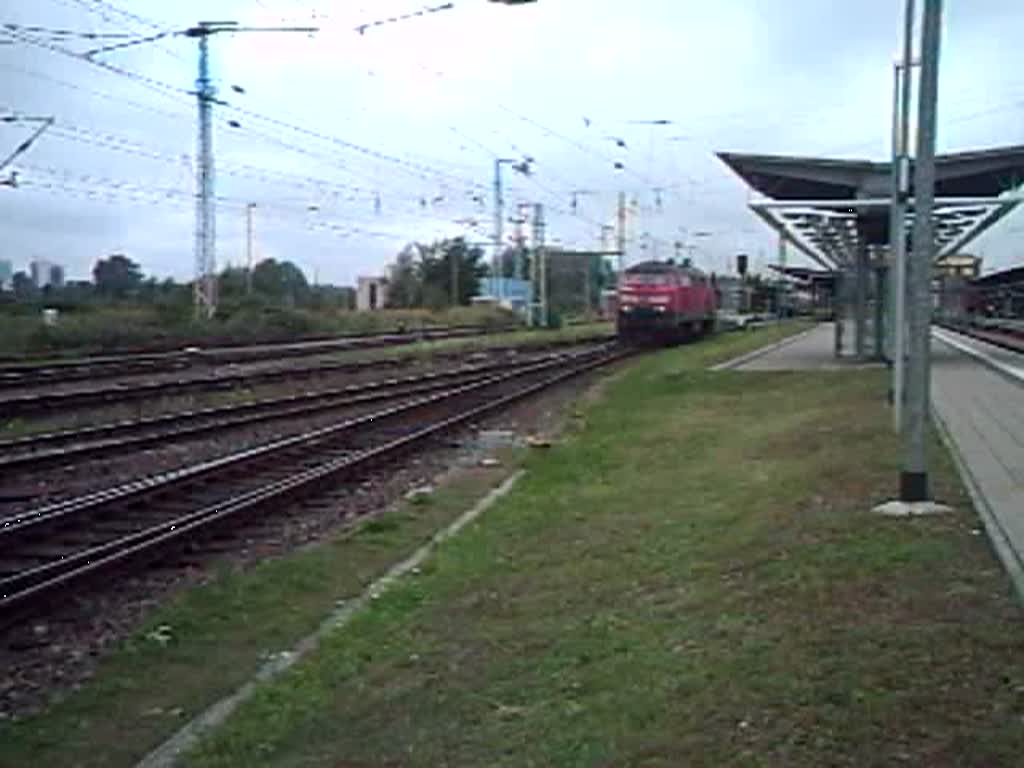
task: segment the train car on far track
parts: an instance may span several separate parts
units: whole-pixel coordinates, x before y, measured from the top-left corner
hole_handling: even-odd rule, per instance
[[[620,278],[617,300],[617,326],[619,339],[632,343],[672,343],[693,339],[713,330],[717,307],[716,291],[709,277],[693,267],[678,265],[671,261],[645,261],[627,268]]]

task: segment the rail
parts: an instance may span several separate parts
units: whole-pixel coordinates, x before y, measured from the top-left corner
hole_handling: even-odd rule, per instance
[[[270,504],[280,505],[313,494],[327,482],[395,456],[440,434],[492,413],[550,386],[627,356],[628,352],[609,345],[466,382],[383,410],[218,459],[50,505],[0,521],[0,548],[5,553],[0,565],[0,616],[12,619],[40,606],[71,586],[115,567],[144,563],[173,545],[189,540],[220,525],[260,511]],[[416,416],[408,433],[361,449],[352,443],[372,436],[372,431]],[[201,488],[208,492],[216,481],[219,499],[195,502]],[[441,413],[423,426],[422,416],[437,409]],[[536,379],[510,390],[506,387],[526,377]]]
[[[0,442],[0,476],[27,470],[36,470],[89,458],[120,454],[158,444],[191,439],[229,429],[265,422],[313,415],[436,390],[448,386],[451,381],[516,369],[549,359],[564,357],[564,353],[548,353],[476,365],[463,365],[453,369],[264,399],[91,426],[25,436]]]
[[[229,390],[241,386],[251,386],[349,372],[356,372],[383,367],[395,367],[411,363],[415,358],[407,356],[382,360],[326,362],[308,366],[196,376],[166,380],[123,384],[116,383],[105,386],[56,392],[30,393],[0,398],[0,420],[42,413],[50,414],[63,410],[101,405],[128,403],[155,397]],[[531,347],[535,349],[546,349],[576,345],[579,341],[561,340]],[[523,349],[524,345],[491,347],[487,351],[492,354]],[[453,353],[447,357],[463,356],[478,351]]]

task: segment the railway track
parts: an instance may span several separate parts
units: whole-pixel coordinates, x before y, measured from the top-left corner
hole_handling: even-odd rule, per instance
[[[215,407],[184,411],[81,428],[32,435],[0,442],[0,477],[8,477],[20,472],[33,471],[99,457],[122,454],[160,444],[192,439],[258,423],[299,418],[437,391],[449,386],[454,381],[468,382],[504,371],[508,372],[549,360],[564,359],[566,353],[548,352],[518,356],[512,360],[462,365],[454,369],[394,378]]]
[[[508,328],[489,329],[475,325],[445,329],[426,329],[414,332],[375,334],[287,343],[235,347],[191,348],[161,352],[150,352],[137,354],[50,361],[45,363],[8,364],[0,366],[0,389],[40,386],[59,382],[97,380],[133,375],[175,371],[200,366],[235,364],[317,355],[327,353],[403,345],[420,341],[465,338],[512,330]]]
[[[1017,353],[1024,353],[1024,336],[1020,335],[1016,331],[1009,332],[1001,330],[989,329],[984,328],[980,329],[964,325],[945,322],[937,322],[934,324],[950,331],[971,337]]]
[[[330,362],[307,366],[255,371],[244,371],[226,374],[220,373],[137,383],[119,383],[55,392],[28,393],[0,398],[0,420],[43,413],[48,414],[80,408],[133,402],[166,396],[206,392],[227,391],[243,386],[247,387],[290,380],[300,380],[341,373],[359,372],[379,368],[393,368],[412,363],[417,358],[405,357],[368,361]],[[576,345],[577,341],[561,341],[536,346],[531,349],[547,349]],[[500,346],[485,351],[489,354],[502,354],[523,349],[515,346]],[[464,351],[432,357],[436,359],[450,359],[474,353]]]
[[[187,543],[261,512],[313,496],[328,485],[397,456],[441,434],[488,415],[555,384],[624,357],[628,352],[607,345],[584,351],[555,356],[510,371],[477,373],[469,380],[451,379],[445,387],[352,419],[210,461],[37,508],[0,521],[0,624],[9,623],[42,607],[84,581],[118,568],[139,566]]]

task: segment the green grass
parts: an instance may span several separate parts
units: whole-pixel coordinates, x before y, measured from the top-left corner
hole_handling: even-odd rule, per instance
[[[787,373],[705,372],[697,366],[744,351],[783,328],[653,354],[608,383],[601,398],[587,407],[571,440],[529,458],[527,476],[508,497],[440,551],[418,575],[404,580],[290,673],[262,690],[189,756],[191,766],[726,766],[1015,765],[1024,749],[1024,637],[1021,615],[947,458],[932,441],[936,495],[957,508],[949,517],[911,520],[879,519],[868,509],[891,495],[898,472],[898,449],[883,402],[884,373],[877,370]]]
[[[286,650],[315,628],[339,601],[359,594],[366,585],[429,538],[440,527],[456,517],[510,470],[500,468],[464,470],[430,498],[430,503],[407,504],[364,522],[354,533],[246,571],[223,569],[210,584],[184,592],[152,616],[141,630],[102,664],[93,680],[42,715],[0,726],[0,767],[21,768],[28,765],[109,768],[132,765],[149,750],[202,710],[246,681],[268,655]],[[152,634],[161,626],[168,627],[169,642],[162,642]]]
[[[434,354],[514,345],[526,348],[562,341],[582,342],[614,333],[614,324],[607,322],[596,322],[552,330],[534,330],[526,329],[469,337],[421,341],[403,345],[335,353],[325,358],[342,360],[381,359],[410,356],[415,357],[428,357]]]

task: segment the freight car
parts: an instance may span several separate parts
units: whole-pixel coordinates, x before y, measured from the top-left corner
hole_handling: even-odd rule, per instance
[[[695,338],[713,330],[717,306],[716,292],[712,280],[701,271],[689,266],[678,265],[671,261],[646,261],[632,266],[625,270],[620,279],[617,298],[617,326],[619,338],[628,343],[674,343]]]

